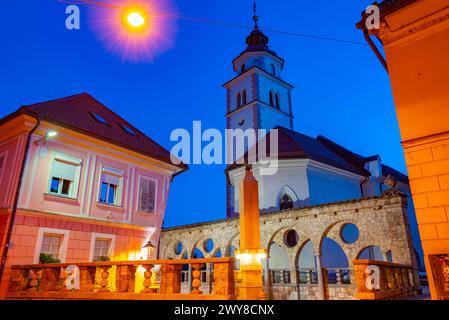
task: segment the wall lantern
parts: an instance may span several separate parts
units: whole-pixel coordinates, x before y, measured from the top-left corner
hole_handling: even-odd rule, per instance
[[[143,246],[144,247],[142,248],[147,250],[147,259],[150,260],[152,256],[152,253],[153,251],[156,247],[151,240],[147,240],[149,241]]]
[[[58,134],[58,132],[53,130],[50,130],[46,132],[45,136],[41,139],[35,142],[36,145],[41,144],[39,143],[44,142],[48,140],[57,136]]]

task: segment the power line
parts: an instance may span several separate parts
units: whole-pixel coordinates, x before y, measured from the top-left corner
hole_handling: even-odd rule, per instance
[[[279,34],[287,36],[291,36],[304,38],[334,42],[346,44],[355,45],[367,46],[366,42],[355,41],[335,38],[322,36],[303,33],[295,32],[285,31],[274,29],[264,28],[264,31],[271,33]],[[184,20],[199,23],[222,26],[230,28],[235,28],[249,30],[253,28],[246,25],[234,24],[219,20],[213,20],[209,19],[192,17],[179,15],[167,14],[158,14],[154,17],[169,17],[175,19]],[[59,2],[67,4],[80,5],[84,4],[88,4],[100,6],[112,9],[121,9],[125,7],[106,4],[99,1],[89,0],[70,1],[68,0],[56,0]]]

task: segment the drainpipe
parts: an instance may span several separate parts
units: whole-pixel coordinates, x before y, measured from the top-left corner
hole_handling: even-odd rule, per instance
[[[20,193],[21,188],[24,174],[26,166],[26,162],[28,155],[30,147],[32,135],[36,131],[39,126],[41,122],[41,118],[37,118],[37,124],[33,128],[28,134],[27,140],[25,148],[24,155],[22,161],[21,169],[18,182],[13,206],[6,236],[5,245],[1,259],[0,268],[0,282],[1,282],[3,275],[9,250],[12,233],[13,228],[17,210]]]
[[[366,17],[364,14],[362,20],[356,25],[358,29],[362,29],[363,34],[366,41],[371,48],[382,65],[387,72],[388,74],[388,67],[387,63],[385,59],[371,38],[369,31],[366,26]]]

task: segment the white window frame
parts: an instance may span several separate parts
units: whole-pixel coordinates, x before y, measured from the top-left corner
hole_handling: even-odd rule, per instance
[[[103,165],[101,167],[98,184],[98,190],[97,203],[102,205],[111,206],[115,206],[119,207],[122,206],[122,200],[125,171],[118,169],[113,168],[109,166]],[[100,201],[101,194],[102,180],[102,176],[103,174],[107,174],[112,175],[119,177],[119,184],[117,188],[115,200],[113,204],[112,204],[105,202]]]
[[[48,175],[48,179],[46,191],[48,195],[53,195],[57,197],[63,197],[73,199],[78,199],[78,191],[80,180],[82,163],[82,159],[77,157],[71,156],[64,153],[57,152],[53,152],[52,154],[49,172]],[[65,162],[69,164],[73,165],[77,167],[74,181],[68,196],[63,195],[58,193],[51,192],[51,188],[53,176],[52,175],[53,165],[56,161]]]
[[[61,263],[65,263],[66,261],[67,250],[70,233],[70,230],[57,229],[49,228],[44,228],[39,228],[34,257],[33,262],[34,264],[38,264],[43,242],[44,235],[47,234],[53,235],[62,236],[62,240],[60,244],[58,259],[59,259]]]
[[[150,215],[156,214],[157,210],[157,206],[158,188],[158,179],[151,177],[150,177],[143,175],[138,175],[138,182],[136,210],[137,212]],[[142,211],[140,208],[140,197],[141,179],[143,178],[148,179],[154,181],[155,183],[155,188],[154,207],[153,212]]]
[[[115,252],[115,242],[116,236],[113,234],[96,233],[92,233],[91,236],[91,241],[89,257],[89,262],[93,262],[95,246],[95,241],[98,239],[111,240],[110,247],[109,245],[108,255],[111,260],[112,260],[114,252]]]

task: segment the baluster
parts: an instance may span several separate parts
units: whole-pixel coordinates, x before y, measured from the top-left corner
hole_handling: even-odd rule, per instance
[[[111,266],[107,265],[103,266],[98,267],[103,271],[101,271],[101,279],[100,283],[101,287],[98,291],[99,292],[107,292],[111,291],[107,288],[108,284],[109,271],[111,268]]]
[[[200,270],[203,266],[203,264],[192,264],[192,268],[194,269],[192,272],[193,282],[192,280],[192,284],[193,290],[192,288],[191,294],[202,294],[202,292],[200,288],[201,286],[201,272]]]
[[[60,269],[59,280],[55,289],[57,291],[61,292],[68,291],[67,287],[65,285],[66,280],[68,276],[68,275],[67,271],[63,268]]]
[[[151,286],[152,268],[155,266],[151,264],[149,265],[143,265],[143,269],[144,267],[146,271],[144,273],[144,280],[143,284],[144,288],[145,289],[141,290],[141,293],[154,293],[155,290],[150,288]]]
[[[31,278],[30,279],[29,283],[29,287],[27,291],[34,292],[38,291],[39,283],[39,269],[30,269]]]
[[[341,285],[342,283],[342,279],[341,274],[342,276],[342,270],[340,269],[335,270],[336,272],[336,279],[337,285]]]

